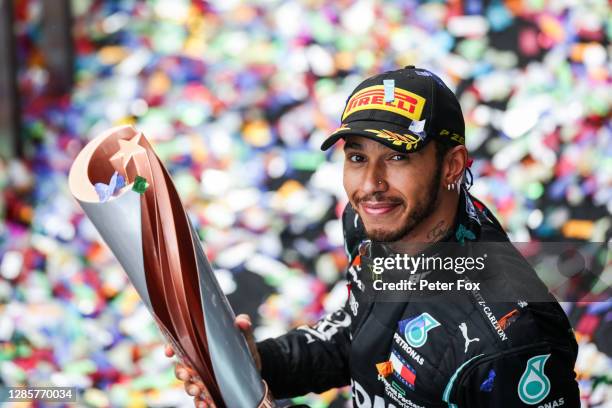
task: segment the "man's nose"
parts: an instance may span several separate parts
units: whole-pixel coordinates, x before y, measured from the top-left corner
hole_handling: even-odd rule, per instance
[[[384,169],[381,166],[373,164],[367,168],[363,182],[362,188],[365,194],[373,194],[373,193],[386,191],[388,185],[386,181],[386,177]]]

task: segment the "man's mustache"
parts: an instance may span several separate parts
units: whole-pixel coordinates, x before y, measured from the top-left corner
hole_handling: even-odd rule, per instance
[[[401,198],[390,196],[385,196],[382,194],[373,193],[375,194],[371,194],[361,197],[356,197],[355,202],[357,205],[363,202],[372,203],[379,203],[400,204],[404,202]]]

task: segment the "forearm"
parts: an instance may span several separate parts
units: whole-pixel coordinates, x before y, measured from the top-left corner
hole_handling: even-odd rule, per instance
[[[350,340],[348,334],[349,327],[343,326],[345,320],[337,320],[345,315],[345,311],[339,311],[321,320],[314,328],[306,327],[295,329],[282,336],[257,343],[257,347],[261,357],[262,365],[262,377],[268,384],[274,396],[278,398],[291,397],[303,395],[309,392],[322,392],[332,388],[348,385],[350,381],[348,358],[350,347]]]

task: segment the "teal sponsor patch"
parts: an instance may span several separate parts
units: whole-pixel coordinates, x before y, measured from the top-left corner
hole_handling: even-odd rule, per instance
[[[405,338],[409,345],[415,348],[418,348],[422,346],[426,343],[428,336],[428,332],[436,327],[440,326],[440,323],[429,314],[425,312],[415,318],[402,320],[398,323],[401,332],[403,332]]]
[[[539,403],[547,397],[551,389],[550,382],[544,371],[545,365],[551,354],[547,354],[543,355],[540,355],[530,358],[527,362],[526,368],[521,377],[518,386],[518,395],[522,402],[529,405],[534,405]]]

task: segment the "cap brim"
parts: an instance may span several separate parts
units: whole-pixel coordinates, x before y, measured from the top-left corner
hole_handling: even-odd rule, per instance
[[[353,135],[365,137],[378,142],[396,151],[403,153],[408,153],[415,152],[423,148],[427,143],[429,138],[425,137],[424,132],[420,135],[405,128],[385,122],[377,121],[355,121],[344,124],[334,131],[322,144],[320,148],[324,151],[328,149],[340,139]]]

